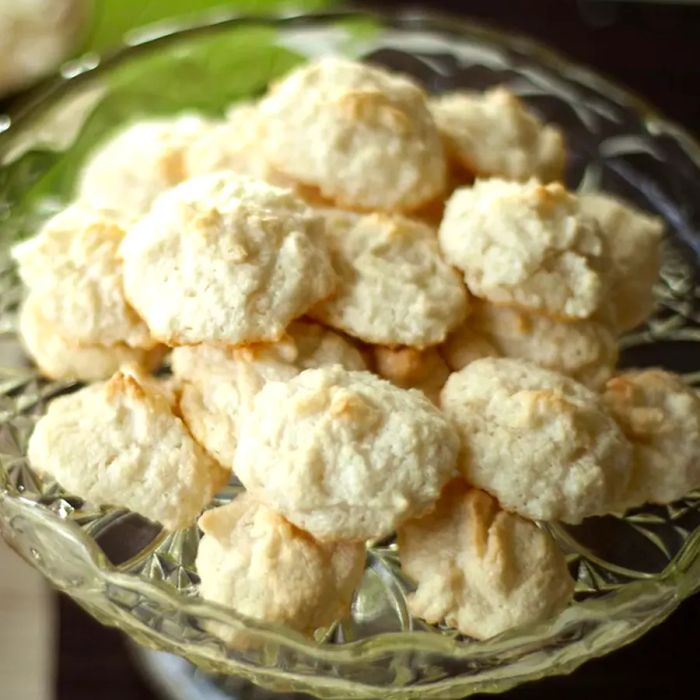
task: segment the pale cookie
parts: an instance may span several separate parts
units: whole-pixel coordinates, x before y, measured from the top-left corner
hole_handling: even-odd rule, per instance
[[[612,283],[609,299],[613,307],[612,311],[618,330],[623,331],[631,329],[645,321],[654,308],[653,288],[659,276],[661,260],[661,243],[664,232],[664,225],[661,219],[650,215],[608,195],[597,193],[583,193],[578,196],[582,212],[596,220],[605,239],[611,262]]]
[[[241,407],[241,401],[237,388],[232,384],[223,382],[225,378],[220,371],[212,371],[208,384],[202,385],[187,382],[179,385],[179,412],[196,441],[225,469],[231,470],[236,441],[236,433]]]
[[[260,104],[266,130],[265,145],[267,158],[275,169],[294,180],[319,189],[322,196],[340,206],[353,208],[409,211],[417,209],[440,196],[446,185],[446,164],[440,137],[428,107],[425,92],[409,78],[375,67],[340,58],[326,57],[298,68],[274,85]]]
[[[161,345],[148,350],[140,348],[132,348],[124,344],[118,344],[110,346],[94,345],[81,345],[64,336],[42,316],[43,300],[31,293],[23,304],[19,316],[19,333],[23,346],[45,377],[55,380],[70,380],[93,381],[107,379],[123,366],[138,366],[147,372],[157,368],[163,358],[164,349]]]
[[[237,357],[237,349],[202,345],[174,348],[171,357],[172,368],[180,387],[179,409],[183,419],[195,438],[221,466],[231,471],[241,413],[247,405],[241,395],[243,386],[253,386],[252,374],[256,380],[259,375],[244,371]],[[290,378],[295,374],[291,371],[283,377]],[[282,378],[273,373],[273,379]]]
[[[317,628],[327,626],[348,614],[355,589],[359,586],[364,573],[365,549],[361,543],[320,543],[244,492],[228,505],[208,511],[201,516],[198,524],[205,534],[200,541],[196,562],[197,571],[201,579],[200,594],[206,599],[232,608],[243,615],[270,623],[284,624],[310,637]],[[217,624],[213,630],[231,644],[239,643],[241,634]]]
[[[242,421],[234,462],[234,471],[246,488],[298,526],[324,541],[343,540],[361,540],[388,535],[405,519],[423,514],[431,508],[445,482],[455,475],[458,439],[451,425],[421,392],[401,389],[367,372],[352,372],[336,367],[307,370],[287,382],[268,382],[253,400],[253,408]]]
[[[57,69],[60,64],[77,45],[81,25],[87,13],[85,0],[10,0],[0,3],[0,79],[0,96],[19,88],[27,86],[46,74]]]
[[[289,326],[282,340],[275,343],[254,345],[241,348],[218,348],[204,345],[174,348],[171,361],[174,374],[181,383],[180,409],[183,418],[199,443],[221,464],[228,469],[232,467],[237,435],[241,414],[249,408],[255,395],[269,380],[286,381],[305,369],[335,364],[339,364],[350,370],[365,370],[365,364],[359,352],[340,336],[316,324],[296,321]]]
[[[531,361],[541,366],[571,377],[592,388],[598,388],[611,377],[618,358],[618,349],[615,336],[607,326],[590,319],[578,321],[563,322],[514,308],[494,305],[487,302],[473,303],[470,315],[463,325],[451,334],[441,350],[452,370],[459,371],[469,362],[480,357],[495,356],[519,358]]]
[[[488,639],[510,629],[547,620],[554,617],[572,601],[574,582],[568,571],[565,557],[549,534],[530,521],[502,510],[494,498],[459,481],[448,484],[434,511],[420,519],[407,522],[398,529],[399,555],[403,571],[417,583],[417,589],[408,599],[409,610],[414,615],[432,624],[445,623],[463,634],[479,639]]]
[[[184,157],[185,167],[188,177],[206,174],[224,170],[231,170],[275,184],[281,184],[281,177],[277,177],[267,162],[263,149],[264,128],[257,105],[243,102],[229,110],[225,119],[210,125],[199,134],[188,147]]]
[[[541,122],[513,93],[501,86],[482,92],[452,92],[432,98],[428,104],[446,144],[448,154],[470,173],[482,177],[501,177],[511,180],[524,180],[535,177],[544,182],[562,179],[566,156],[563,135],[557,127]]]
[[[154,380],[141,380],[129,373],[118,372],[106,383],[93,384],[79,391],[52,401],[47,412],[38,422],[29,440],[28,455],[31,466],[40,473],[52,477],[67,491],[97,505],[110,505],[127,508],[163,525],[168,531],[190,526],[222,484],[224,473],[195,442],[180,419],[173,414],[167,393],[156,390]]]
[[[544,186],[534,181],[519,183],[495,179],[477,181],[473,187],[457,190],[449,200],[439,231],[440,246],[448,261],[463,271],[466,283],[472,293],[495,303],[509,304],[561,318],[574,319],[591,317],[603,303],[609,285],[605,257],[605,246],[596,222],[580,213],[577,199],[557,183]]]
[[[649,503],[667,504],[681,498],[700,486],[700,398],[696,390],[684,383],[679,376],[657,369],[625,372],[609,381],[603,394],[603,400],[634,447],[634,461],[630,484],[615,507],[623,510]]]
[[[185,345],[203,342],[234,345],[278,340],[289,323],[332,292],[336,281],[327,253],[319,245],[317,232],[320,222],[308,207],[290,192],[229,171],[192,178],[158,197],[149,213],[130,229],[121,246],[124,263],[124,285],[127,297],[146,321],[154,337],[169,345]]]
[[[125,299],[122,281],[122,264],[117,252],[124,236],[124,231],[107,212],[94,210],[81,203],[75,203],[53,217],[43,226],[37,235],[15,246],[11,252],[17,262],[20,276],[31,292],[42,299],[41,315],[65,337],[78,344],[91,345],[113,345],[122,343],[134,347],[150,348],[156,344],[143,321]]]
[[[197,115],[185,114],[175,117],[138,121],[122,129],[102,144],[90,156],[81,171],[78,187],[78,197],[85,200],[95,207],[109,210],[126,223],[136,220],[146,213],[157,196],[186,178],[184,158],[187,149],[197,136],[208,128],[207,122]]]
[[[488,358],[475,361],[450,376],[441,394],[441,408],[459,431],[462,443],[461,469],[468,482],[493,494],[505,508],[533,520],[559,520],[575,524],[589,516],[606,513],[625,491],[630,477],[632,448],[596,394],[576,381],[523,360],[500,358]]]
[[[465,318],[468,304],[467,292],[457,273],[441,258],[434,230],[424,223],[403,217],[379,214],[359,215],[347,212],[327,210],[323,212],[326,224],[326,239],[333,266],[339,276],[339,283],[334,294],[310,310],[311,316],[366,342],[384,345],[406,345],[421,348],[439,343]]]
[[[372,348],[375,369],[376,373],[400,387],[406,389],[414,388],[419,389],[435,404],[439,403],[440,392],[450,373],[450,369],[436,349],[432,348],[422,351],[407,347],[397,348],[391,348],[383,346],[376,346]]]

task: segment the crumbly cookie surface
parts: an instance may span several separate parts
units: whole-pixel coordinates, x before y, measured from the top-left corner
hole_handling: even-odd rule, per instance
[[[578,196],[582,212],[597,221],[604,237],[610,258],[612,279],[609,299],[612,304],[612,316],[618,331],[628,330],[644,322],[654,308],[653,287],[659,276],[661,260],[661,243],[664,231],[663,222],[658,218],[643,212],[626,203],[611,196],[600,193],[585,193]]]
[[[365,551],[362,543],[320,543],[247,494],[241,494],[228,505],[207,511],[198,521],[204,535],[199,544],[196,566],[201,579],[200,592],[204,598],[231,607],[240,613],[260,620],[287,625],[310,636],[315,629],[329,625],[349,612],[354,591],[359,585],[364,572]],[[225,632],[220,624],[217,628],[230,643],[236,643],[238,635]]]
[[[362,215],[327,209],[323,214],[326,226],[326,239],[333,266],[340,280],[334,294],[315,306],[310,313],[313,317],[366,342],[387,345],[405,345],[421,348],[441,342],[449,331],[464,319],[468,306],[468,295],[458,275],[441,257],[434,232],[427,224],[403,217],[378,214]]]
[[[662,370],[650,369],[626,372],[613,378],[607,383],[603,396],[603,400],[634,447],[632,478],[618,505],[621,510],[649,503],[667,504],[700,487],[700,398],[696,390],[688,385],[678,376]]]
[[[409,78],[372,66],[338,58],[323,58],[296,69],[274,85],[260,104],[266,131],[265,146],[267,158],[276,170],[301,183],[318,188],[323,197],[343,207],[405,211],[417,209],[440,195],[445,187],[446,167],[442,144],[422,89]]]
[[[203,343],[238,345],[279,339],[290,322],[332,292],[336,281],[328,256],[315,237],[318,221],[309,208],[289,191],[228,171],[190,179],[158,197],[149,214],[130,229],[121,246],[126,296],[145,320],[154,336],[171,346]]]
[[[109,210],[123,222],[130,223],[146,213],[155,199],[160,193],[184,180],[186,176],[184,159],[187,149],[194,140],[210,127],[205,119],[193,114],[185,114],[170,118],[138,121],[121,130],[104,142],[88,159],[82,169],[78,185],[78,198],[85,200],[94,207]]]
[[[295,321],[288,327],[282,340],[275,343],[254,345],[243,348],[220,348],[204,345],[174,348],[171,361],[174,373],[181,386],[180,409],[185,421],[195,437],[220,464],[229,470],[232,466],[238,429],[242,414],[249,409],[254,397],[268,380],[287,381],[304,369],[339,364],[350,370],[362,370],[366,368],[362,356],[351,344],[335,333],[314,323]]]
[[[42,311],[44,304],[43,299],[31,293],[24,302],[19,315],[18,331],[24,347],[45,377],[55,380],[70,380],[93,381],[107,379],[123,366],[136,366],[146,371],[154,370],[160,363],[164,354],[164,348],[157,346],[150,349],[133,348],[121,343],[109,346],[96,344],[79,344],[64,335],[43,316]]]
[[[468,319],[449,336],[441,350],[452,370],[458,371],[476,358],[494,356],[520,358],[571,377],[592,388],[599,388],[612,376],[618,357],[616,336],[606,325],[591,319],[567,322],[558,321],[543,315],[530,313],[520,309],[496,305],[485,302],[474,302]]]
[[[403,571],[417,582],[417,589],[409,598],[409,608],[412,614],[432,624],[446,623],[466,635],[484,640],[512,628],[555,617],[572,599],[574,583],[568,571],[565,558],[550,535],[530,521],[502,510],[495,499],[484,492],[469,487],[461,481],[448,484],[434,511],[420,519],[408,521],[398,531],[399,555]]]
[[[31,291],[42,299],[42,316],[67,338],[84,345],[112,345],[121,343],[134,347],[150,348],[156,344],[143,321],[125,299],[122,282],[122,266],[117,251],[125,233],[111,216],[77,202],[51,218],[35,236],[15,246],[12,251],[22,280]]]
[[[501,177],[513,180],[526,180],[534,176],[543,182],[562,179],[565,160],[564,138],[558,128],[541,122],[514,94],[504,87],[496,87],[481,93],[463,91],[449,93],[432,98],[429,105],[439,130],[445,140],[448,154],[469,172],[480,177]]]
[[[188,177],[196,176],[224,170],[229,170],[274,183],[275,177],[264,155],[263,149],[264,129],[259,110],[254,103],[242,103],[231,108],[223,120],[213,123],[196,137],[186,150],[184,157],[184,167]]]
[[[458,429],[462,443],[460,466],[468,482],[494,495],[504,508],[533,520],[558,520],[576,524],[586,517],[606,513],[626,489],[631,473],[631,446],[604,406],[598,395],[573,380],[523,360],[500,358],[485,358],[471,363],[462,370],[451,375],[441,393],[441,408]]]
[[[324,541],[343,540],[363,540],[388,534],[405,519],[424,513],[431,508],[445,482],[454,475],[458,448],[458,439],[451,425],[421,392],[402,390],[368,372],[352,372],[336,367],[306,370],[288,382],[268,382],[255,398],[252,411],[243,419],[234,461],[234,471],[248,490],[284,515],[290,521]]]
[[[245,365],[245,349],[240,351],[232,348],[199,345],[175,348],[172,353],[172,367],[180,386],[180,411],[185,422],[198,442],[226,469],[231,470],[241,415],[246,409],[252,398],[268,379],[285,380],[294,376],[295,372],[291,366],[280,364],[250,367]]]
[[[591,317],[604,302],[609,284],[604,242],[596,222],[581,213],[577,199],[557,183],[542,185],[535,181],[521,183],[492,179],[477,181],[474,186],[457,190],[449,199],[439,231],[440,246],[447,260],[462,271],[469,290],[475,295],[496,303],[512,305],[564,319],[577,319]]]
[[[139,378],[130,372],[120,371],[105,383],[93,384],[72,394],[54,399],[29,438],[28,455],[31,466],[40,473],[51,476],[67,491],[98,505],[112,505],[127,508],[161,524],[170,531],[190,526],[222,484],[223,472],[204,452],[192,438],[181,420],[173,414],[168,394],[157,389],[155,380]]]

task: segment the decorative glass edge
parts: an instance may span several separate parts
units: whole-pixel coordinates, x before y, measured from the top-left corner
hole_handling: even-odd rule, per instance
[[[239,675],[274,689],[310,690],[330,699],[340,691],[368,697],[375,693],[387,698],[445,698],[511,687],[524,680],[570,672],[586,660],[604,654],[634,640],[667,617],[687,597],[700,588],[700,531],[694,532],[672,564],[657,578],[628,584],[613,594],[580,602],[553,621],[530,628],[527,634],[507,634],[495,642],[462,642],[447,637],[419,632],[384,633],[370,639],[339,645],[318,645],[287,629],[250,620],[232,610],[197,599],[187,599],[163,583],[144,580],[115,570],[95,543],[74,522],[60,518],[37,503],[9,494],[5,483],[0,491],[0,532],[19,553],[63,591],[70,595],[103,623],[129,632],[142,644],[182,655],[210,672]],[[520,651],[530,643],[533,652],[519,657],[514,663],[480,672],[478,680],[458,676],[428,684],[392,688],[367,685],[344,679],[313,676],[254,665],[228,655],[226,647],[212,638],[212,644],[188,644],[122,612],[112,598],[133,594],[206,623],[218,623],[254,634],[256,642],[267,643],[329,663],[380,662],[387,654],[408,653],[438,654],[456,661]],[[53,573],[38,548],[20,549],[11,532],[18,526],[23,529],[30,525],[32,534],[47,531],[64,539],[81,570],[81,577],[63,578]],[[599,628],[571,641],[569,637],[577,634],[576,628],[587,622]],[[107,605],[96,601],[106,592]],[[611,624],[619,633],[611,636]],[[613,596],[617,605],[609,605]]]

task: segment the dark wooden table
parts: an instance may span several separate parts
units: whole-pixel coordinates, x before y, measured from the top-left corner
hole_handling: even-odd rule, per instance
[[[601,2],[594,0],[455,0],[422,3],[432,9],[464,13],[495,24],[533,35],[635,90],[698,135],[700,131],[700,5]],[[504,695],[510,700],[530,698],[546,699],[637,698],[641,689],[668,698],[698,697],[698,691],[689,690],[697,677],[697,650],[700,639],[700,596],[685,603],[670,619],[631,646],[587,664],[571,675],[528,684]],[[103,628],[66,599],[57,595],[58,625],[56,700],[156,700],[154,696],[129,660],[123,638],[117,632]],[[384,2],[374,4],[385,8],[412,4]]]

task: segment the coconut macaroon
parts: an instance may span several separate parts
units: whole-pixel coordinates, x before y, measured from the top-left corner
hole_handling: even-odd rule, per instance
[[[473,175],[481,177],[501,177],[511,180],[526,180],[534,176],[543,182],[562,179],[566,155],[563,136],[558,128],[541,122],[515,95],[506,88],[499,86],[481,93],[465,91],[447,93],[430,99],[429,107],[446,144],[448,155]]]
[[[474,302],[468,319],[448,337],[441,350],[451,369],[457,371],[479,357],[495,356],[521,358],[571,377],[592,388],[599,388],[612,376],[618,357],[618,348],[615,336],[607,326],[592,319],[568,322],[557,321],[548,317],[509,307],[499,306],[485,302]]]
[[[275,170],[302,184],[318,188],[322,196],[339,206],[352,208],[409,211],[417,209],[440,196],[444,189],[446,180],[446,164],[440,137],[428,107],[425,92],[408,77],[347,59],[326,57],[300,67],[275,84],[260,104],[266,131],[265,143],[266,155]]]
[[[29,462],[37,472],[52,477],[67,491],[95,504],[124,507],[162,524],[168,531],[190,526],[223,483],[225,474],[194,441],[181,420],[173,414],[167,390],[159,391],[154,379],[141,379],[131,372],[119,371],[106,383],[98,383],[52,401],[47,412],[38,422],[30,438],[28,449]]]
[[[661,257],[661,243],[664,231],[664,225],[661,219],[643,212],[611,196],[600,193],[583,193],[578,196],[582,212],[596,220],[605,239],[611,264],[612,283],[609,298],[612,305],[612,315],[618,330],[623,331],[633,328],[647,319],[654,307],[653,288],[659,276]]]
[[[171,355],[171,364],[178,389],[178,402],[179,412],[193,436],[222,467],[230,471],[236,442],[237,427],[242,404],[237,378],[239,367],[232,357],[234,351],[214,346],[196,345],[197,346],[175,348]]]
[[[586,517],[606,513],[625,491],[630,478],[632,447],[605,408],[599,396],[578,382],[524,360],[501,358],[485,358],[471,363],[462,370],[451,375],[441,393],[441,407],[460,433],[462,445],[460,467],[468,482],[494,495],[504,508],[533,520],[559,520],[576,525]]]
[[[0,65],[0,97],[8,92],[27,85],[46,74],[57,69],[59,65],[77,46],[80,28],[88,13],[86,0],[12,0],[2,3],[0,14],[0,54],[2,58]]]
[[[684,383],[680,376],[658,369],[627,371],[608,381],[602,399],[634,447],[633,471],[629,485],[613,509],[623,510],[648,503],[667,504],[684,496],[700,486],[700,398],[696,390]]]
[[[557,183],[542,185],[535,181],[521,183],[493,179],[477,181],[473,187],[459,189],[450,197],[439,231],[440,246],[448,261],[460,269],[471,292],[494,303],[512,305],[563,319],[577,319],[591,317],[603,304],[609,284],[605,260],[605,248],[600,231],[594,220],[582,214],[577,199]]]
[[[388,535],[404,520],[421,515],[432,507],[443,485],[454,475],[459,443],[454,430],[447,420],[421,392],[401,389],[367,372],[351,372],[336,366],[305,371],[287,382],[268,382],[254,399],[252,409],[242,420],[234,461],[234,471],[249,492],[322,541],[351,540],[356,541]]]
[[[95,210],[82,203],[75,203],[52,218],[43,226],[37,235],[15,246],[11,252],[17,262],[20,276],[33,295],[41,299],[41,316],[65,337],[78,344],[107,346],[121,343],[136,348],[149,348],[156,344],[143,321],[125,299],[122,282],[122,263],[117,253],[125,232],[108,213]]]
[[[180,383],[180,412],[195,438],[221,465],[230,470],[232,466],[239,424],[242,413],[248,410],[255,395],[269,380],[286,381],[305,369],[338,364],[350,370],[364,370],[365,363],[359,351],[337,334],[316,324],[296,321],[290,325],[282,339],[275,343],[253,345],[241,348],[220,348],[204,345],[174,348],[171,360],[174,375]]]
[[[427,224],[401,216],[380,214],[361,215],[335,210],[325,210],[324,215],[327,245],[339,282],[334,294],[313,308],[309,315],[366,342],[384,345],[405,345],[420,348],[440,343],[466,316],[468,304],[467,292],[458,274],[441,258],[434,231]]]
[[[163,191],[181,182],[186,176],[184,157],[187,149],[194,139],[208,128],[207,122],[198,115],[185,114],[168,118],[137,121],[122,129],[108,139],[91,154],[81,170],[77,195],[95,207],[109,210],[122,221],[130,223],[146,213],[154,199]]]
[[[327,626],[349,612],[354,592],[361,582],[364,573],[365,551],[362,543],[320,543],[247,494],[241,494],[230,504],[207,511],[199,520],[199,526],[204,534],[199,544],[196,562],[197,571],[201,579],[200,592],[204,598],[229,607],[246,616],[272,623],[283,624],[309,636],[318,628]],[[241,634],[217,624],[212,630],[231,644],[241,642]]]
[[[415,388],[421,390],[433,403],[438,404],[440,393],[450,373],[450,369],[439,353],[434,347],[422,351],[407,347],[392,348],[383,346],[373,346],[372,351],[375,371],[380,376],[405,389]]]
[[[186,150],[184,156],[184,167],[188,177],[206,174],[224,170],[231,170],[276,184],[274,174],[265,157],[263,147],[264,130],[262,120],[257,105],[250,103],[241,103],[232,107],[227,113],[225,119],[211,124],[197,135]]]
[[[459,481],[448,484],[434,511],[420,519],[407,522],[398,529],[399,557],[403,571],[417,583],[417,590],[408,597],[409,610],[414,615],[432,624],[445,623],[466,635],[479,639],[486,639],[512,628],[535,623],[554,617],[572,601],[574,582],[568,571],[565,558],[550,535],[530,521],[502,510],[496,499]]]
[[[43,300],[31,294],[24,301],[20,311],[18,327],[20,338],[25,349],[37,365],[42,375],[52,380],[70,380],[93,381],[107,379],[123,366],[137,366],[147,372],[157,368],[164,356],[164,349],[161,345],[150,349],[133,348],[121,343],[112,345],[80,344],[65,336],[43,317],[42,311]]]
[[[337,280],[326,252],[315,240],[319,221],[308,207],[290,192],[232,172],[221,172],[190,179],[158,197],[149,213],[130,229],[121,247],[124,264],[124,289],[129,300],[146,321],[154,337],[169,345],[184,345],[202,342],[235,345],[278,340],[289,323],[332,292]]]

